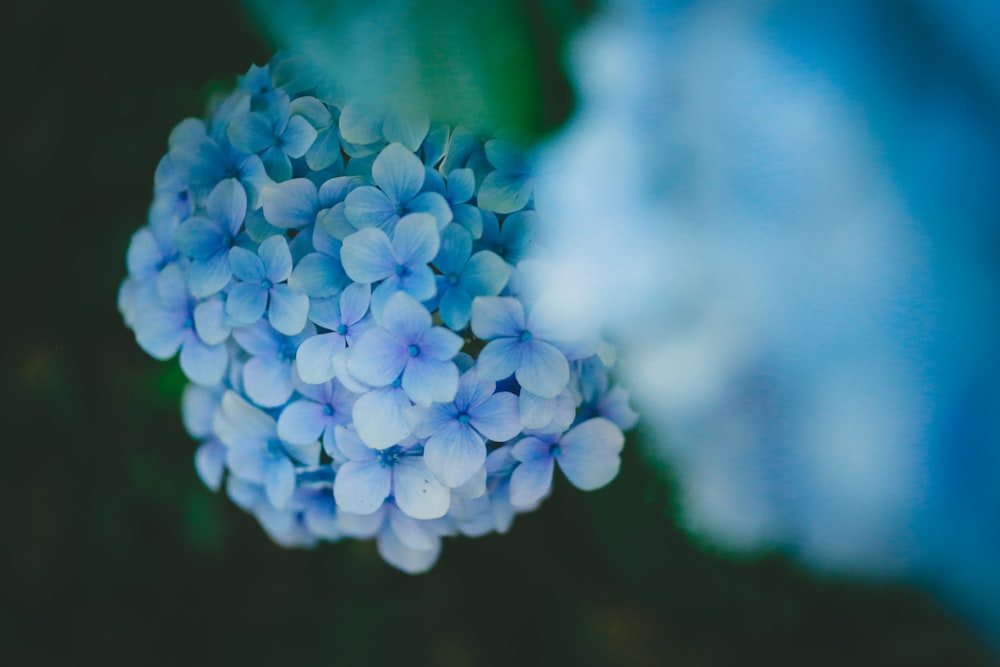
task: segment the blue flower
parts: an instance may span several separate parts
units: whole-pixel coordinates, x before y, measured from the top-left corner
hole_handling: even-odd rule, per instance
[[[445,199],[453,213],[453,222],[465,228],[475,240],[480,238],[483,232],[483,217],[479,208],[469,203],[475,193],[475,175],[471,169],[454,169],[449,173],[446,181],[441,173],[434,169],[426,169],[425,187],[441,194]]]
[[[481,378],[495,381],[506,378],[513,374],[520,385],[529,391],[545,398],[555,397],[567,386],[569,379],[569,364],[565,355],[547,338],[553,330],[544,323],[534,318],[526,318],[522,304],[516,299],[509,297],[478,297],[472,303],[472,331],[477,337],[490,342],[483,348],[476,362],[476,368]]]
[[[510,502],[515,507],[531,506],[550,492],[554,465],[557,461],[560,468],[571,483],[582,490],[595,490],[609,483],[617,474],[620,464],[620,453],[625,439],[620,429],[610,421],[602,418],[594,418],[580,424],[564,434],[525,437],[512,446],[511,453],[520,463],[513,471],[510,478]]]
[[[333,439],[335,426],[351,422],[351,413],[355,399],[354,394],[346,389],[335,379],[323,384],[298,386],[298,391],[304,397],[289,403],[283,408],[277,422],[277,431],[282,440],[297,445],[305,445],[321,439],[325,451],[331,455],[337,450]]]
[[[462,347],[463,341],[457,334],[442,327],[433,327],[431,315],[420,303],[401,291],[390,297],[381,315],[375,314],[379,326],[368,331],[356,342],[348,362],[348,368],[354,377],[374,387],[384,387],[397,381],[410,399],[418,405],[427,406],[435,402],[453,401],[458,387],[458,370],[452,360]]]
[[[491,213],[483,216],[483,228],[482,235],[475,245],[477,249],[492,251],[501,257],[512,266],[517,266],[521,261],[529,256],[534,239],[538,216],[534,211],[522,211],[505,217],[502,223],[498,220],[497,216]]]
[[[230,251],[229,258],[233,275],[239,281],[229,289],[226,305],[226,312],[237,324],[250,325],[257,321],[267,312],[268,320],[276,330],[287,335],[295,335],[302,331],[306,323],[309,309],[309,297],[284,284],[292,273],[293,263],[285,237],[275,236],[263,242],[255,253],[237,246]]]
[[[503,259],[489,251],[481,251],[470,256],[472,248],[472,238],[465,228],[452,223],[442,233],[440,250],[432,263],[442,274],[436,277],[439,313],[445,325],[456,331],[464,329],[470,320],[473,298],[479,296],[497,296],[510,278],[511,268]]]
[[[297,446],[283,441],[278,436],[275,420],[260,409],[253,406],[234,392],[230,391],[223,396],[216,425],[216,429],[220,439],[227,447],[226,464],[234,476],[264,487],[269,501],[277,509],[283,509],[294,493],[296,482],[296,465],[316,466],[320,459],[320,443],[316,441]]]
[[[455,398],[451,403],[434,405],[424,411],[414,430],[417,436],[427,439],[424,445],[424,453],[426,464],[440,481],[448,487],[458,487],[470,480],[486,464],[486,441],[504,442],[513,438],[521,432],[517,397],[508,392],[495,392],[495,383],[479,379],[474,370],[469,370],[461,376]]]
[[[301,343],[315,333],[315,328],[310,324],[297,336],[286,336],[273,329],[266,321],[260,320],[251,326],[238,328],[233,331],[233,337],[240,346],[252,356],[243,366],[241,377],[244,391],[249,398],[262,407],[278,407],[284,404],[291,396],[294,390],[293,375],[293,366],[296,352]]]
[[[395,445],[389,448],[378,450],[367,447],[355,433],[343,427],[336,427],[337,448],[349,459],[339,468],[334,484],[334,495],[338,504],[344,511],[357,514],[369,514],[378,510],[389,497],[406,515],[415,519],[433,519],[446,515],[450,502],[450,491],[436,480],[423,461],[421,447],[414,445]]]
[[[393,292],[404,291],[421,302],[435,297],[436,285],[434,275],[428,264],[438,253],[440,246],[440,237],[436,223],[431,215],[416,213],[407,216],[396,225],[391,242],[384,230],[373,228],[363,229],[346,238],[341,251],[341,261],[348,276],[358,283],[372,283],[381,282],[373,295],[373,310],[378,311]]]
[[[394,143],[383,149],[372,165],[372,178],[378,187],[370,186],[359,187],[348,194],[345,203],[345,216],[358,229],[374,227],[391,233],[401,217],[409,213],[426,213],[432,215],[439,231],[452,220],[452,212],[444,198],[436,192],[421,192],[425,178],[425,168],[419,159],[401,144]]]
[[[249,111],[232,118],[227,129],[227,137],[235,148],[249,154],[258,154],[269,176],[277,182],[288,180],[292,175],[292,167],[290,159],[303,157],[317,138],[317,132],[305,118],[291,113],[289,96],[279,90],[272,105],[263,112]]]
[[[209,195],[206,205],[207,217],[192,217],[183,222],[174,233],[174,238],[179,250],[192,260],[188,274],[188,285],[193,295],[201,299],[214,294],[226,287],[232,277],[229,256],[230,251],[235,245],[243,224],[247,209],[247,200],[244,188],[234,179],[226,179],[218,184]]]
[[[345,288],[338,299],[319,300],[313,301],[309,316],[314,323],[329,330],[329,333],[322,333],[307,339],[299,346],[296,356],[296,367],[302,381],[313,385],[323,383],[334,377],[335,369],[333,362],[335,356],[342,352],[374,324],[371,318],[366,318],[370,299],[370,285],[363,283],[354,283]]]
[[[482,209],[502,214],[512,213],[525,207],[532,198],[534,183],[534,177],[531,164],[521,149],[512,143],[504,140],[492,140],[485,143],[486,157],[495,170],[486,175],[482,182],[477,197],[478,204]]]

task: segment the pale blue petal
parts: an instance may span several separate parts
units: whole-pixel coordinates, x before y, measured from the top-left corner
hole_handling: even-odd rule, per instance
[[[196,450],[194,460],[197,473],[204,484],[213,491],[218,491],[225,469],[226,448],[220,442],[212,440],[203,444]]]
[[[507,217],[504,221],[501,233],[502,244],[505,250],[504,258],[514,266],[529,254],[534,240],[536,230],[538,226],[538,214],[534,211],[520,211]]]
[[[227,135],[234,148],[246,153],[257,153],[272,145],[274,140],[273,130],[270,121],[260,114],[255,112],[251,112],[232,119],[227,127]]]
[[[501,171],[523,174],[529,171],[530,165],[524,152],[520,147],[510,141],[499,139],[495,139],[485,142],[484,149],[487,158],[493,167]]]
[[[265,476],[265,490],[269,501],[275,509],[283,509],[291,498],[295,490],[295,472],[293,464],[287,458],[281,458],[272,463],[267,469]]]
[[[536,339],[521,343],[521,357],[516,372],[516,380],[527,390],[545,398],[555,397],[565,388],[569,380],[569,364],[564,354],[552,345]]]
[[[321,171],[336,165],[336,171],[340,171],[343,166],[339,163],[342,159],[340,138],[335,128],[331,127],[319,131],[316,139],[305,155],[307,165],[314,171]]]
[[[405,293],[397,292],[387,298],[384,308],[377,321],[384,329],[408,344],[417,343],[421,335],[432,326],[432,318],[428,310],[412,297]]]
[[[315,442],[321,437],[326,426],[327,418],[324,412],[324,406],[312,401],[301,400],[289,403],[282,411],[277,421],[277,431],[280,438],[292,444],[305,445]]]
[[[523,463],[515,468],[510,479],[510,504],[519,509],[525,509],[533,507],[550,492],[553,472],[553,460],[550,456],[540,459]]]
[[[384,139],[390,143],[397,142],[405,147],[410,152],[415,153],[420,147],[427,135],[430,125],[429,117],[425,114],[415,112],[408,108],[403,110],[390,113],[385,116],[382,131]]]
[[[376,511],[367,515],[359,515],[341,510],[338,514],[338,525],[341,531],[345,535],[361,539],[368,539],[374,537],[384,523],[384,518],[385,512],[384,507]]]
[[[350,460],[374,460],[376,457],[376,451],[364,444],[357,432],[338,424],[334,429],[335,438],[338,449]]]
[[[345,199],[344,215],[356,229],[374,228],[387,229],[399,218],[395,203],[384,192],[373,186],[363,186],[351,191]]]
[[[200,217],[190,217],[178,226],[173,235],[173,239],[181,253],[188,257],[195,259],[208,259],[224,248],[225,234],[216,221]],[[156,252],[156,261],[160,260],[161,254],[151,235],[149,240],[153,241],[154,247],[146,253]]]
[[[439,539],[436,535],[427,531],[426,525],[407,515],[391,503],[387,508],[387,512],[391,529],[404,545],[412,549],[424,551],[432,549]]]
[[[247,361],[243,368],[243,375],[244,388],[248,397],[262,407],[277,407],[282,405],[292,396],[293,390],[290,365],[273,358],[261,357],[255,357]]]
[[[270,303],[268,311],[268,318],[273,327],[279,332],[289,336],[299,334],[305,327],[308,318],[309,306],[309,297],[293,289],[287,285],[282,284],[274,286],[270,291]]]
[[[266,321],[259,321],[251,326],[233,329],[232,335],[239,345],[250,354],[260,356],[275,356],[282,345],[282,341],[280,337]]]
[[[578,425],[560,439],[560,452],[557,457],[560,468],[573,485],[583,490],[592,490],[602,487],[614,479],[619,469],[620,463],[619,454],[624,444],[624,437],[620,429],[611,421],[603,418],[594,418]]]
[[[227,349],[224,345],[209,346],[202,342],[197,336],[192,335],[182,344],[180,356],[180,365],[186,376],[194,383],[207,386],[215,385],[221,382],[227,368],[229,357]]]
[[[384,148],[374,162],[372,168],[372,176],[377,185],[385,192],[394,203],[401,204],[409,201],[421,190],[424,179],[424,166],[414,153],[399,143],[393,143]]]
[[[469,321],[471,315],[472,297],[463,287],[453,286],[444,290],[438,303],[438,312],[444,324],[454,331],[459,331],[465,328]]]
[[[205,260],[196,260],[190,265],[188,275],[188,285],[193,296],[197,298],[204,298],[220,292],[229,282],[232,277],[228,253],[221,252],[216,255]]]
[[[304,444],[283,443],[283,447],[286,453],[294,460],[307,466],[316,466],[320,464],[321,450],[321,446],[318,440]]]
[[[246,221],[246,232],[252,241],[259,244],[269,237],[283,233],[283,230],[273,226],[264,218],[262,209],[258,208],[250,211],[247,216]]]
[[[354,377],[374,387],[385,386],[392,382],[400,375],[410,358],[406,343],[402,341],[394,335],[382,329],[377,328],[369,331],[356,342],[347,363],[348,369]]]
[[[374,459],[360,461],[350,461],[343,464],[338,471],[334,483],[334,497],[341,510],[354,514],[365,515],[376,511],[390,494],[392,486],[392,474],[390,469],[382,466]]]
[[[268,471],[274,460],[262,443],[240,442],[228,447],[226,453],[226,464],[232,474],[245,481],[263,485],[265,481]]]
[[[221,396],[214,388],[210,389],[189,383],[185,388],[182,395],[182,420],[187,431],[194,439],[203,439],[213,435],[212,427],[213,417],[220,404]]]
[[[636,425],[639,414],[629,406],[629,393],[622,387],[616,386],[598,400],[598,409],[601,415],[610,420],[623,430],[627,430]]]
[[[314,223],[319,209],[319,198],[315,184],[307,178],[297,178],[266,186],[260,192],[260,203],[266,220],[277,228],[286,229],[302,227]]]
[[[478,297],[473,300],[472,309],[472,331],[479,339],[488,340],[500,337],[518,337],[525,329],[525,319],[523,307],[519,301],[510,297]]]
[[[433,260],[433,265],[446,276],[453,274],[458,275],[469,260],[472,250],[472,237],[466,229],[458,225],[448,225],[441,234],[439,251]]]
[[[394,274],[396,261],[391,242],[385,232],[378,229],[369,228],[360,230],[345,239],[341,251],[341,262],[346,273],[352,280],[362,283],[373,283]]]
[[[451,360],[460,350],[464,342],[460,335],[442,327],[434,327],[424,331],[421,335],[417,344],[419,348],[421,357],[427,357],[442,361]]]
[[[521,209],[528,203],[531,197],[534,182],[528,176],[502,171],[493,171],[486,176],[481,185],[477,197],[477,202],[480,208],[502,214],[512,213]]]
[[[358,102],[349,102],[342,109],[339,121],[340,132],[345,141],[355,144],[368,144],[376,142],[382,139],[381,130],[384,122],[383,115]]]
[[[290,108],[290,112],[301,116],[310,122],[311,125],[318,130],[329,126],[333,120],[329,109],[324,102],[317,98],[312,96],[302,96],[291,101]],[[296,92],[303,92],[315,86],[309,86]],[[286,92],[293,95],[295,91],[289,91],[286,87]]]
[[[322,210],[318,215],[316,224],[313,229],[312,242],[315,250],[339,259],[343,239],[357,231],[353,225],[347,220],[344,214],[344,203],[340,202],[329,209]]]
[[[506,378],[513,374],[521,363],[522,343],[516,339],[502,338],[490,342],[482,349],[478,357],[474,368],[480,377],[487,380],[496,381]]]
[[[510,451],[514,459],[523,462],[528,462],[541,460],[551,458],[551,443],[538,437],[530,436],[522,439],[515,443]]]
[[[256,253],[241,247],[233,247],[229,253],[229,259],[233,275],[238,279],[242,281],[258,283],[264,279],[265,275],[264,265],[260,257]]]
[[[409,273],[402,277],[398,282],[398,289],[404,291],[418,301],[428,301],[434,298],[436,294],[437,286],[435,275],[429,266],[422,264],[415,266],[411,266]],[[390,279],[396,277],[391,275]]]
[[[215,141],[206,136],[196,140],[183,142],[170,148],[169,156],[183,178],[195,186],[205,187],[216,183],[224,176],[227,166],[221,150]]]
[[[345,284],[349,281],[339,261],[331,256],[321,253],[310,253],[300,259],[288,280],[288,285],[297,291],[314,298],[322,298],[332,296],[338,293]]]
[[[447,197],[450,202],[457,204],[465,203],[473,196],[475,189],[475,176],[471,169],[463,168],[453,170],[449,173],[447,183]]]
[[[496,387],[495,382],[484,380],[473,370],[466,369],[461,377],[455,400],[456,409],[471,413],[494,394]]]
[[[390,387],[373,390],[359,398],[352,409],[352,415],[357,432],[366,445],[378,449],[384,449],[399,443],[411,433],[411,427],[406,417],[406,411],[412,406],[403,389]]]
[[[230,178],[222,181],[213,189],[206,202],[206,209],[211,218],[223,224],[230,237],[235,237],[243,224],[247,211],[247,196],[243,187],[236,179]]]
[[[459,411],[451,404],[437,404],[426,408],[414,407],[410,414],[415,436],[419,438],[427,438],[456,420]]]
[[[471,233],[472,239],[480,239],[483,234],[483,217],[480,211],[477,207],[465,204],[452,205],[453,219],[453,223],[461,226]]]
[[[157,294],[166,308],[176,311],[187,311],[190,300],[190,295],[181,269],[177,264],[172,264],[163,269],[156,279]]]
[[[522,388],[519,397],[519,404],[520,420],[525,428],[535,430],[544,428],[550,424],[556,415],[557,403],[557,398],[544,398]]]
[[[456,421],[450,421],[447,425],[429,438],[425,444],[424,455],[425,463],[441,483],[448,487],[457,487],[470,480],[485,463],[486,457],[486,448],[483,439],[471,428]]]
[[[368,310],[371,297],[371,289],[369,284],[365,283],[355,283],[345,288],[342,293],[340,299],[340,305],[341,321],[348,325],[356,323],[364,317]]]
[[[296,359],[296,368],[300,378],[304,382],[310,384],[320,384],[328,381],[334,377],[335,373],[333,362],[334,355],[345,348],[344,338],[336,333],[329,333],[311,337],[305,340],[298,348]]]
[[[393,468],[393,493],[397,506],[410,517],[417,519],[434,519],[446,515],[450,502],[450,491],[435,479],[420,457],[414,456],[403,456]]]
[[[428,406],[436,402],[449,402],[453,400],[458,386],[458,369],[451,361],[440,361],[422,354],[409,360],[403,373],[402,380],[402,387],[416,405]]]
[[[158,270],[158,265],[163,259],[163,253],[152,231],[145,226],[132,235],[127,252],[126,261],[129,274],[133,276],[143,276]],[[214,240],[209,238],[208,246]]]
[[[242,439],[265,441],[276,437],[276,428],[275,421],[268,415],[260,409],[251,404],[240,395],[230,390],[223,395],[214,428],[224,444],[232,446]]]
[[[136,340],[140,347],[151,356],[161,361],[171,358],[177,353],[187,334],[184,324],[184,314],[155,307],[146,309],[141,312],[141,319],[137,321],[135,330]]]
[[[249,325],[258,321],[263,316],[267,305],[268,293],[259,283],[238,283],[231,288],[228,294],[226,304],[226,312],[236,324]]]
[[[289,120],[287,128],[281,137],[283,150],[290,158],[302,158],[317,139],[317,130],[304,118],[294,114]]]
[[[293,260],[285,236],[276,236],[263,241],[258,249],[258,254],[264,265],[265,277],[273,283],[283,282],[290,276],[293,266]]]
[[[380,556],[388,563],[402,571],[411,574],[420,574],[430,570],[436,562],[440,553],[440,541],[436,542],[434,549],[422,551],[412,549],[403,544],[391,529],[384,529],[379,534],[377,540],[377,550]]]
[[[489,251],[480,251],[471,257],[461,272],[460,283],[472,296],[494,296],[500,293],[508,281],[511,273],[511,268],[504,260],[494,253]]]
[[[423,192],[415,197],[406,204],[405,208],[408,213],[425,213],[431,215],[435,220],[439,231],[444,229],[453,219],[453,211],[443,196],[435,192]]]
[[[351,191],[366,182],[365,180],[355,176],[338,176],[324,181],[319,190],[319,195],[321,207],[325,208],[329,208],[338,203],[342,203]]]
[[[415,265],[430,263],[438,253],[440,246],[440,236],[435,218],[425,213],[414,213],[401,218],[395,228],[392,242],[395,256],[400,263],[411,267]]]
[[[489,440],[496,442],[505,442],[513,438],[520,433],[522,427],[519,413],[518,398],[509,392],[498,392],[484,402],[477,406],[469,413],[470,425]]]

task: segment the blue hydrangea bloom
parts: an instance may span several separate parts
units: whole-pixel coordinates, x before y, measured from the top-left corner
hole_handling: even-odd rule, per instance
[[[182,414],[186,430],[200,443],[193,456],[201,481],[253,515],[275,543],[300,547],[344,539],[374,539],[381,558],[406,573],[424,572],[437,561],[444,537],[508,531],[517,513],[534,510],[549,490],[556,465],[580,489],[594,489],[611,481],[618,469],[623,431],[635,423],[625,390],[615,384],[594,345],[555,328],[540,301],[530,252],[538,219],[532,207],[532,168],[514,146],[394,109],[379,109],[359,100],[340,107],[330,101],[329,87],[301,58],[281,54],[269,65],[252,67],[238,82],[238,89],[213,105],[206,120],[184,119],[172,133],[157,171],[147,224],[132,238],[117,304],[142,349],[161,361],[177,355],[191,384],[183,393]]]

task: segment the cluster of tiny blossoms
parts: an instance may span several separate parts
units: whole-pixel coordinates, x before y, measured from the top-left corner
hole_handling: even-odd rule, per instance
[[[556,466],[574,486],[590,491],[609,483],[618,472],[623,433],[636,422],[625,391],[609,382],[606,344],[571,338],[544,314],[528,256],[538,219],[532,205],[532,173],[524,156],[512,144],[396,112],[339,102],[335,93],[295,57],[278,55],[268,66],[251,68],[231,94],[214,104],[207,120],[185,119],[173,131],[157,172],[147,225],[134,234],[127,254],[128,274],[119,292],[119,308],[141,347],[156,359],[178,358],[190,382],[182,399],[185,428],[202,443],[194,458],[199,475],[212,490],[224,485],[231,500],[256,517],[273,539],[282,545],[305,546],[346,537],[375,539],[382,558],[406,572],[423,572],[437,560],[443,535],[505,532],[518,512],[533,510],[549,493]]]

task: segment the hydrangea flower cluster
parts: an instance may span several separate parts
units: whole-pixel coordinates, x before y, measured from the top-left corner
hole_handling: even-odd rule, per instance
[[[425,571],[437,560],[443,535],[505,532],[516,513],[532,510],[549,494],[556,466],[574,486],[588,491],[608,484],[617,474],[624,433],[637,420],[624,390],[610,382],[606,344],[574,339],[548,318],[531,280],[533,260],[528,257],[538,220],[533,208],[531,165],[513,144],[408,115],[340,102],[330,87],[294,56],[280,55],[265,67],[252,66],[232,93],[214,104],[207,120],[186,119],[175,128],[159,166],[147,225],[134,234],[127,255],[128,275],[119,292],[119,309],[143,350],[160,360],[178,357],[189,381],[181,406],[186,429],[202,443],[194,458],[199,475],[210,489],[222,488],[282,546],[308,546],[345,537],[375,539],[382,558],[408,573]]]

